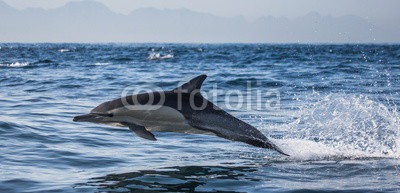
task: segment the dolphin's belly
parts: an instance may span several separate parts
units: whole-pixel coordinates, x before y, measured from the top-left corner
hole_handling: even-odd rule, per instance
[[[111,113],[113,113],[113,119],[123,122],[133,122],[137,124],[145,126],[151,123],[157,124],[159,122],[164,122],[165,124],[170,123],[184,123],[186,120],[184,116],[178,111],[170,107],[157,105],[130,105],[113,110]]]
[[[176,132],[180,133],[197,134],[201,134],[216,135],[212,133],[204,131],[194,128],[189,125],[184,126],[182,125],[167,125],[169,126],[163,125],[165,126],[154,126],[146,127],[148,131],[166,132]]]
[[[184,116],[177,110],[173,108],[167,106],[155,105],[133,105],[116,109],[111,112],[115,115],[112,119],[121,122],[132,123],[146,127],[149,131],[172,132],[188,133],[205,134],[210,133],[191,127],[188,123]]]

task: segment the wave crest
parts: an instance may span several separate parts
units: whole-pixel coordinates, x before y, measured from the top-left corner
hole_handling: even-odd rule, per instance
[[[15,62],[13,63],[3,63],[1,64],[0,62],[0,67],[23,67],[28,66],[31,64],[28,62]]]

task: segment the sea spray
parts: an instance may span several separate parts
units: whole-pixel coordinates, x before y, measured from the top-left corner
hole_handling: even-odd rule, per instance
[[[376,101],[362,95],[346,94],[340,94],[330,94],[323,96],[318,102],[303,106],[293,113],[295,120],[287,124],[275,125],[275,129],[283,131],[285,134],[282,140],[276,140],[283,150],[296,158],[303,159],[326,159],[332,158],[337,159],[341,157],[351,158],[374,157],[384,157],[399,158],[399,149],[400,119],[399,114],[395,105],[389,108],[379,101]]]

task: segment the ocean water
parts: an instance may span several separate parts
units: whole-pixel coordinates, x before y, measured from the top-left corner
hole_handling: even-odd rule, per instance
[[[234,44],[9,44],[1,43],[0,51],[0,192],[180,192],[400,192],[400,185],[400,45],[308,45]],[[151,88],[170,89],[200,74],[208,74],[202,89],[204,95],[235,116],[255,126],[291,156],[287,157],[270,150],[253,147],[246,144],[206,135],[154,132],[159,141],[147,141],[133,135],[128,129],[89,123],[77,123],[72,121],[73,117],[88,112],[100,103],[120,97],[125,91],[144,90]]]

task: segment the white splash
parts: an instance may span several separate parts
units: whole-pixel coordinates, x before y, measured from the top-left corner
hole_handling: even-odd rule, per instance
[[[331,94],[324,97],[319,101],[295,112],[296,120],[286,125],[275,126],[277,130],[284,131],[285,135],[283,139],[273,141],[285,152],[291,155],[291,159],[309,160],[350,158],[351,159],[375,157],[396,158],[400,158],[400,116],[396,105],[390,104],[391,109],[377,101],[372,100],[365,96],[361,96],[341,94]]]
[[[389,157],[389,156],[378,154],[380,155],[368,154],[364,152],[352,149],[341,150],[326,144],[320,143],[314,141],[301,139],[285,139],[279,140],[275,139],[273,141],[276,145],[282,149],[282,151],[290,155],[289,157],[283,157],[284,159],[297,160],[326,160],[349,159],[353,159],[371,157]]]
[[[58,51],[62,53],[65,52],[69,52],[71,50],[67,49],[61,49]]]
[[[0,64],[0,67],[24,67],[30,65],[30,63],[28,62],[17,62],[13,63],[8,63]]]
[[[99,62],[95,63],[96,66],[104,66],[112,64],[113,63],[107,62],[103,62],[105,63]]]
[[[174,55],[172,54],[168,54],[160,57],[162,58],[161,59],[175,58],[174,57]]]
[[[161,53],[152,51],[152,53],[151,51],[148,57],[149,60],[166,59],[174,58],[174,55],[172,54],[162,55]]]

